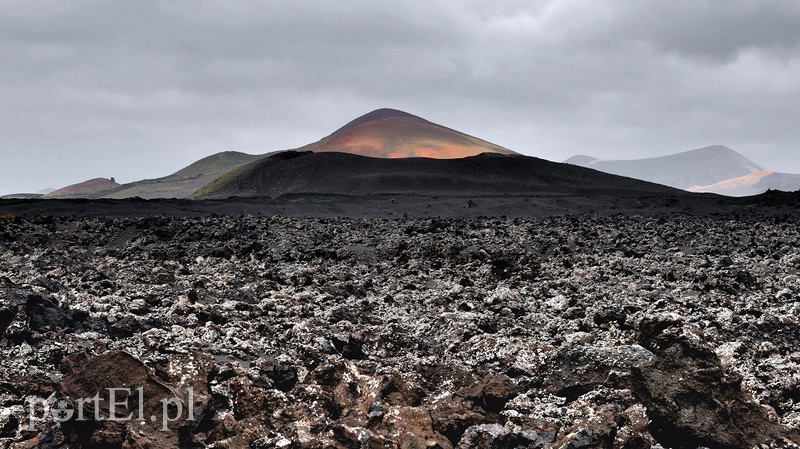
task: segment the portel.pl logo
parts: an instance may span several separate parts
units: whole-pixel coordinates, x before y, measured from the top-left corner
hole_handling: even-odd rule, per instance
[[[56,422],[80,421],[103,421],[120,422],[137,421],[141,423],[150,422],[161,431],[170,432],[170,425],[179,421],[195,421],[194,398],[194,390],[190,387],[185,390],[185,402],[177,397],[163,398],[154,403],[146,402],[144,387],[137,388],[107,388],[91,397],[74,399],[59,397],[49,399],[35,398],[27,398],[26,403],[30,428],[34,428],[39,422],[48,421],[51,416]],[[144,412],[147,407],[151,413],[148,415]]]

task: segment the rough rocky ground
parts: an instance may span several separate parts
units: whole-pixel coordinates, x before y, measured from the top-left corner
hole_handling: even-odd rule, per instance
[[[191,218],[25,218],[5,216],[0,223],[0,447],[214,448],[379,448],[510,448],[789,447],[800,440],[800,235],[795,221],[780,217],[753,219],[604,216],[525,219],[312,219],[250,216]],[[108,405],[86,408],[88,421],[62,420],[42,413],[30,424],[25,401],[87,398],[109,387],[143,388],[143,420],[107,421]],[[167,433],[147,417],[157,415],[166,396],[194,413],[169,424]]]

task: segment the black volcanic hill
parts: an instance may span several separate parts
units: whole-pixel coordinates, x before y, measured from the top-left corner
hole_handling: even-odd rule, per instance
[[[525,194],[638,195],[679,195],[683,193],[675,189],[647,182],[604,173],[574,165],[552,162],[537,158],[518,155],[485,154],[458,159],[406,158],[398,159],[372,158],[342,153],[285,152],[250,163],[216,180],[191,196],[198,199],[256,196],[276,197],[293,193],[313,193],[358,195],[386,193],[451,194],[491,193],[496,194]]]

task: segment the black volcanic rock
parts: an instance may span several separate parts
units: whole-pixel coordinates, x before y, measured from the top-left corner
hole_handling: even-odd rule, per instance
[[[591,215],[538,218],[294,218],[249,214],[208,217],[34,217],[0,221],[0,306],[3,332],[0,343],[0,433],[10,447],[175,447],[269,448],[440,447],[650,448],[655,447],[792,447],[800,427],[800,361],[797,302],[800,291],[800,243],[794,219],[753,207],[722,217]],[[131,385],[148,389],[147,413],[160,413],[158,400],[194,387],[197,421],[174,423],[172,433],[159,433],[150,422],[55,421],[42,419],[28,426],[26,399],[91,396],[97,388]],[[795,201],[792,195],[776,194],[749,201]],[[59,281],[57,293],[36,281],[42,277]],[[230,248],[230,254],[207,253],[217,247]]]
[[[18,311],[18,309],[16,305],[8,303],[0,304],[0,340],[4,337],[5,332],[14,319]]]
[[[69,330],[74,328],[74,323],[67,312],[61,309],[54,299],[34,294],[28,295],[25,307],[25,312],[28,318],[28,323],[32,330],[42,333],[44,332],[62,330]]]

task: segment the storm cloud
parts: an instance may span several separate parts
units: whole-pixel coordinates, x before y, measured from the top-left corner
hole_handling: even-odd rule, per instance
[[[715,144],[725,144],[769,168],[800,173],[798,118],[800,114],[800,5],[797,1],[613,0],[582,1],[450,0],[384,2],[356,1],[221,1],[7,0],[0,11],[0,194],[56,187],[98,176],[114,176],[121,182],[166,175],[199,158],[225,149],[259,153],[297,147],[325,136],[352,118],[380,107],[394,107],[527,154],[558,161],[580,153],[606,158],[650,157]]]

